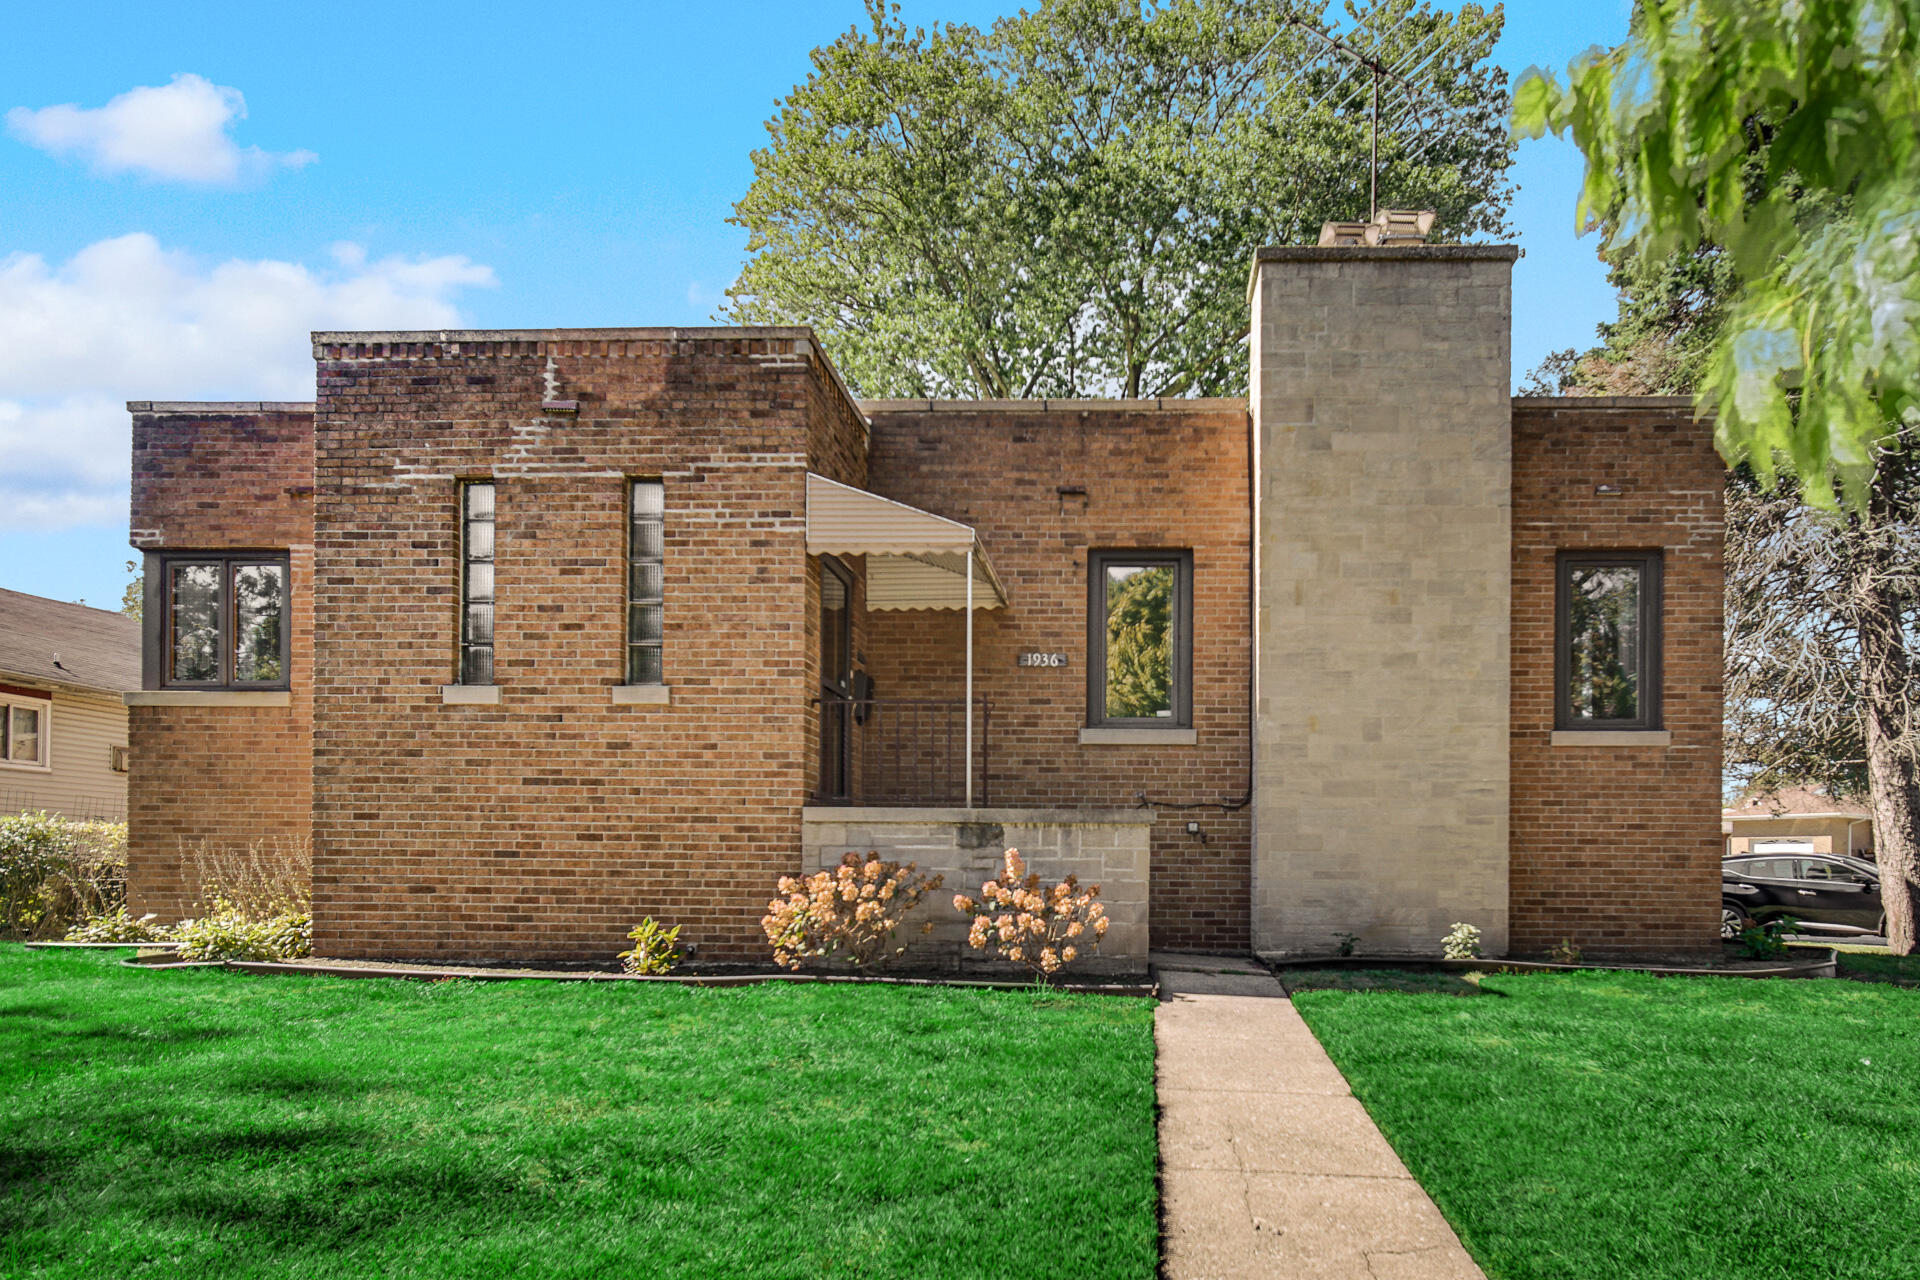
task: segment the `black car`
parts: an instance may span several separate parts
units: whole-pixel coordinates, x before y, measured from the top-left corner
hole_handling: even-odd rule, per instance
[[[1723,891],[1722,938],[1736,938],[1748,918],[1763,923],[1781,917],[1793,917],[1805,930],[1843,934],[1885,934],[1878,870],[1872,862],[1840,855],[1782,855],[1769,853],[1737,856],[1723,859]]]

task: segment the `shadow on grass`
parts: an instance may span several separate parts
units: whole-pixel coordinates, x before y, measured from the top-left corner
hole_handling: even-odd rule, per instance
[[[1902,956],[1842,951],[1838,953],[1838,976],[1856,981],[1885,983],[1905,987],[1920,987],[1920,955]]]
[[[1280,981],[1289,994],[1321,990],[1352,991],[1387,991],[1411,994],[1436,994],[1460,997],[1498,996],[1504,998],[1506,994],[1480,986],[1481,974],[1392,969],[1372,970],[1348,969],[1279,969],[1277,973]]]

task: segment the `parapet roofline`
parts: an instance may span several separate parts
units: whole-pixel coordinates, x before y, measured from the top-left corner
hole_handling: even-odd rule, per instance
[[[863,413],[990,412],[1046,413],[1109,412],[1143,413],[1170,412],[1246,411],[1249,402],[1243,397],[1175,398],[1177,397],[1128,399],[942,399],[908,398],[859,400],[857,404]]]
[[[436,343],[453,344],[587,342],[616,343],[701,341],[724,340],[792,342],[795,353],[817,359],[850,407],[864,420],[849,386],[810,326],[740,326],[644,327],[410,331],[310,331],[315,360],[324,358],[324,348],[332,346],[399,346]]]
[[[294,402],[228,401],[128,401],[125,408],[131,413],[144,413],[164,415],[219,415],[253,413],[313,413],[317,405],[314,401]]]
[[[1515,262],[1521,254],[1519,246],[1495,244],[1404,244],[1379,246],[1353,245],[1270,245],[1256,248],[1250,265],[1246,296],[1251,303],[1260,268],[1264,263],[1391,262],[1403,261],[1462,262]]]
[[[809,326],[709,326],[675,327],[635,327],[411,331],[314,331],[309,334],[314,345],[369,343],[597,341],[664,341],[720,338],[814,340],[815,335]]]

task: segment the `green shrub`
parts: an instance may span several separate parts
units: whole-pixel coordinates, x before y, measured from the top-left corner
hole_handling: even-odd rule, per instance
[[[151,912],[137,919],[131,917],[123,905],[113,911],[70,928],[64,940],[71,942],[106,943],[141,943],[171,940],[174,932],[167,927],[153,923],[156,918]]]
[[[668,973],[681,961],[682,955],[676,944],[682,926],[666,929],[648,916],[628,934],[634,945],[632,949],[617,954],[627,972],[636,974],[663,975]]]
[[[124,905],[126,886],[126,827],[124,823],[70,822],[44,812],[25,812],[0,819],[0,929],[9,937],[25,939],[59,938],[74,926],[112,913]]]
[[[1783,935],[1798,932],[1800,927],[1798,920],[1788,916],[1781,916],[1762,924],[1752,924],[1742,930],[1738,939],[1747,956],[1754,959],[1777,959],[1785,957],[1787,950]]]
[[[224,960],[273,961],[301,958],[311,953],[311,915],[301,911],[260,919],[248,917],[224,900],[215,899],[213,911],[196,919],[181,922],[174,934],[182,944],[178,954],[182,960],[203,961]]]

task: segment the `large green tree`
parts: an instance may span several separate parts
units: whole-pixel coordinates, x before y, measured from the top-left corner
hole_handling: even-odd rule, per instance
[[[963,24],[908,29],[882,0],[869,0],[869,24],[814,52],[811,75],[778,105],[734,221],[749,231],[749,258],[723,312],[732,322],[812,324],[855,389],[868,396],[1052,397],[1241,394],[1245,387],[1246,283],[1252,249],[1264,243],[1312,243],[1323,220],[1367,216],[1369,74],[1295,22],[1323,29],[1338,16],[1321,0],[1049,0],[981,29]],[[1380,149],[1380,205],[1436,209],[1438,235],[1502,234],[1510,197],[1506,75],[1486,62],[1503,20],[1500,7],[1441,12],[1425,0],[1381,0],[1347,8],[1336,25],[1411,74],[1415,95],[1388,82]],[[1405,110],[1410,100],[1448,109]]]
[[[1544,73],[1530,73],[1516,90],[1516,128],[1570,134],[1587,156],[1587,176],[1577,221],[1603,225],[1605,252],[1655,272],[1663,262],[1718,246],[1733,288],[1705,364],[1699,400],[1715,414],[1717,443],[1728,462],[1750,468],[1763,492],[1783,473],[1803,504],[1836,513],[1825,526],[1785,523],[1766,534],[1790,561],[1811,530],[1826,554],[1817,565],[1800,556],[1804,587],[1793,599],[1810,619],[1826,604],[1844,609],[1847,631],[1837,652],[1857,658],[1858,705],[1891,945],[1911,954],[1920,892],[1920,742],[1915,732],[1913,501],[1905,485],[1920,421],[1920,0],[1644,0],[1625,44],[1577,60],[1565,85]]]

